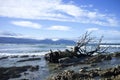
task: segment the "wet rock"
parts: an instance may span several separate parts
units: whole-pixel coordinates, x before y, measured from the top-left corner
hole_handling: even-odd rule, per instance
[[[83,69],[80,70],[80,73],[75,72],[70,70],[66,70],[57,74],[54,75],[47,80],[92,80],[90,79],[94,80],[96,77],[100,77],[98,78],[105,80],[103,79],[108,80],[114,80],[114,78],[118,79],[119,80],[120,78],[120,66],[116,66],[118,67],[106,69],[102,70],[98,68],[99,69],[94,69],[87,71]]]
[[[21,62],[30,61],[41,60],[41,58],[28,58],[30,59],[20,60],[16,62]]]
[[[64,57],[66,58],[61,58],[58,60],[60,64],[61,63],[70,63],[71,59],[68,57]]]
[[[45,59],[50,62],[53,63],[58,63],[60,61],[57,61],[61,58],[58,52],[56,51],[54,52],[52,52],[45,55]]]
[[[23,80],[30,80],[28,79],[20,79]]]
[[[79,71],[80,72],[86,72],[86,69],[81,68]]]
[[[30,73],[24,72],[24,75],[28,75]]]
[[[98,64],[94,63],[89,65],[92,67],[98,66],[96,65]]]
[[[96,55],[98,56],[94,56],[87,59],[87,62],[90,63],[97,63],[102,61],[102,59],[106,56],[102,55]]]
[[[100,75],[96,72],[91,72],[93,73],[89,73],[89,76],[93,78],[98,76]]]
[[[97,63],[101,62],[105,60],[111,60],[113,58],[109,55],[98,55],[94,56],[87,58],[88,59],[83,62],[90,63],[90,64],[93,63]]]
[[[117,67],[108,69],[104,70],[103,69],[100,73],[100,77],[101,76],[107,77],[116,76],[120,74],[120,66]]]
[[[119,80],[120,78],[120,74],[118,75],[114,77],[115,76],[111,77],[111,80]]]
[[[52,52],[54,51],[50,50],[50,53],[45,54],[45,59],[50,62],[53,63],[59,63],[59,59],[68,57],[72,58],[76,56],[72,54],[74,54],[74,53],[70,51],[67,49],[64,51],[60,51],[60,50]]]
[[[1,57],[0,60],[7,59],[9,57],[7,56],[3,57]]]
[[[101,68],[99,67],[95,69],[98,71],[101,71]]]
[[[111,60],[112,59],[111,55],[106,55],[105,59],[103,60]]]
[[[31,57],[36,57],[36,55],[32,55]]]
[[[66,70],[62,72],[54,75],[47,80],[82,80],[89,79],[90,78],[88,74],[84,73],[77,73],[72,70]]]
[[[20,58],[26,58],[30,56],[28,55],[24,55],[20,56]]]
[[[0,80],[7,80],[11,78],[17,78],[21,76],[21,73],[26,71],[30,68],[32,67],[30,66],[23,66],[21,67],[10,67],[6,68],[4,67],[0,67]]]
[[[54,75],[47,80],[73,80],[74,76],[74,71],[70,70],[66,70],[62,72],[55,75]]]
[[[11,58],[18,58],[18,56],[11,56]]]
[[[87,69],[90,67],[82,67],[79,71],[80,73],[87,72]]]
[[[117,52],[113,54],[113,57],[120,57],[120,52]]]
[[[32,66],[31,65],[30,71],[35,71],[39,70],[39,65],[38,65],[34,67]]]

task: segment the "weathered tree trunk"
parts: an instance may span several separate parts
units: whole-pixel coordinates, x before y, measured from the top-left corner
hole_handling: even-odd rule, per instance
[[[103,50],[104,49],[101,49],[100,45],[102,41],[103,36],[97,41],[95,41],[93,37],[90,36],[91,33],[86,32],[78,41],[74,47],[73,50],[70,50],[66,49],[65,51],[61,51],[59,50],[54,52],[51,50],[49,51],[51,52],[45,55],[45,59],[50,62],[57,63],[58,63],[61,58],[62,58],[66,59],[66,56],[68,60],[68,56],[69,58],[78,57],[76,58],[91,56],[95,53],[100,53],[107,50],[107,48]],[[92,43],[97,44],[93,46],[91,50],[88,49],[90,44]],[[98,43],[93,43],[96,42]]]

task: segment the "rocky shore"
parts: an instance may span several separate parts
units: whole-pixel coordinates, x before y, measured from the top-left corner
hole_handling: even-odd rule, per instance
[[[30,61],[41,60],[41,58],[28,58],[30,59],[26,59],[17,61],[18,62],[23,62]]]
[[[46,62],[44,59],[44,57],[42,57],[35,55],[31,55],[16,56],[18,55],[12,56],[4,56],[0,57],[1,64],[4,63],[4,64],[0,66],[0,80],[119,80],[120,78],[120,64],[119,66],[120,60],[120,52],[115,52],[117,53],[99,54],[92,56],[82,57],[78,58],[74,57],[66,57],[62,58],[60,63],[54,63]],[[7,62],[9,63],[6,63]]]
[[[119,64],[115,66],[110,67],[112,68],[107,68],[103,69],[99,67],[101,66],[97,65],[100,63],[104,63],[106,61],[112,61],[113,58],[115,58],[119,59],[120,57],[120,52],[115,52],[117,53],[109,54],[102,54],[98,55],[100,54],[97,55],[85,58],[83,59],[85,60],[81,60],[77,62],[74,62],[66,64],[59,64],[57,65],[59,66],[55,67],[55,71],[56,69],[61,70],[63,71],[60,72],[52,75],[47,79],[50,80],[92,80],[90,79],[95,80],[101,79],[100,80],[102,79],[105,80],[119,80],[120,78],[120,66]],[[84,64],[89,65],[89,67],[84,67],[78,69],[80,70],[76,71],[70,69],[68,69],[66,68],[79,66],[84,65],[86,65]],[[67,70],[63,70],[64,67]],[[106,63],[105,65],[107,65]]]
[[[53,70],[59,71],[55,73],[57,74],[50,75],[52,76],[47,79],[50,80],[83,80],[100,79],[113,79],[112,77],[116,78],[115,77],[120,75],[120,68],[119,64],[120,62],[119,58],[120,56],[120,52],[117,52],[112,54],[109,52],[108,54],[107,49],[110,47],[101,47],[103,36],[101,36],[101,38],[96,40],[92,39],[94,38],[89,35],[91,34],[87,32],[81,36],[74,46],[70,49],[66,49],[63,51],[59,50],[55,51],[50,50],[50,52],[45,55],[45,58],[48,63],[50,63],[57,64],[55,68]],[[94,44],[91,44],[92,43]]]
[[[7,68],[3,67],[0,67],[0,79],[3,80],[7,80],[11,78],[17,78],[21,76],[21,72],[22,73],[28,70],[31,71],[35,71],[39,69],[39,66],[26,66],[18,67],[12,66],[14,67],[7,67],[9,68],[5,67]]]
[[[116,80],[114,79],[119,80],[120,78],[120,66],[116,66],[115,68],[111,68],[103,70],[97,69],[93,69],[88,71],[84,69],[81,69],[78,74],[77,72],[76,72],[72,70],[64,70],[64,71],[50,77],[48,80],[89,80],[93,79],[91,80],[95,79],[99,79],[112,80]]]
[[[35,72],[39,71],[39,70],[41,67],[39,63],[41,60],[41,58],[37,55],[20,55],[22,56],[16,55],[10,56],[2,55],[4,56],[0,56],[0,65],[1,63],[0,68],[0,80],[34,80],[32,79],[36,76],[31,76],[34,77],[30,79],[29,76],[32,74],[36,74]],[[26,77],[23,77],[24,76]]]

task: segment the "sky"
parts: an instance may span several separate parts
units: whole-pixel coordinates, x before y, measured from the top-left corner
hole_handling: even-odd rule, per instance
[[[23,38],[27,38],[42,39],[49,38],[54,40],[61,39],[76,39],[86,32],[86,31],[91,32],[92,32],[92,35],[97,37],[104,36],[104,38],[106,41],[115,42],[120,42],[120,10],[119,6],[120,4],[120,0],[0,0],[0,37],[10,37]]]

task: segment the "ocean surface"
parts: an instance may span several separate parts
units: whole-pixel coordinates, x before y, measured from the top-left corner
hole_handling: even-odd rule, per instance
[[[19,78],[9,79],[12,80],[19,80],[23,79],[36,80],[46,80],[46,78],[52,74],[53,73],[54,73],[52,69],[54,67],[50,67],[54,65],[49,66],[51,65],[47,65],[49,64],[45,61],[44,56],[45,54],[49,52],[50,48],[51,49],[54,51],[58,49],[61,50],[67,49],[66,45],[67,46],[69,45],[60,44],[62,45],[58,45],[42,44],[0,44],[0,58],[6,56],[10,56],[6,59],[4,59],[0,60],[0,67],[11,67],[15,66],[18,67],[22,66],[26,66],[30,65],[31,66],[35,66],[39,65],[39,69],[38,71],[30,72],[29,71],[26,73],[29,73],[29,75],[23,75]],[[33,58],[32,55],[36,55],[35,58],[41,58],[41,60],[30,61],[22,62],[17,62],[17,61],[26,59]],[[22,55],[29,55],[29,57],[25,58],[21,58]],[[12,56],[17,56],[15,55],[19,56],[16,58],[12,58]],[[71,46],[70,44],[69,46]]]
[[[19,80],[23,79],[36,80],[46,80],[46,78],[55,73],[57,73],[53,71],[53,67],[51,67],[55,65],[53,64],[48,65],[48,64],[44,59],[44,54],[48,53],[50,49],[54,50],[54,51],[59,49],[60,50],[70,49],[71,46],[74,46],[72,45],[68,45],[62,44],[56,45],[58,44],[51,45],[53,44],[0,44],[0,58],[1,56],[12,55],[10,56],[16,55],[20,55],[18,56],[25,55],[38,55],[35,57],[39,57],[42,59],[38,61],[34,61],[20,62],[22,63],[16,62],[23,59],[25,59],[20,57],[16,58],[12,58],[10,57],[7,59],[0,60],[0,67],[5,67],[20,66],[32,65],[33,66],[39,65],[39,70],[34,72],[29,72],[28,71],[29,75],[25,75],[24,77],[24,75],[19,78],[15,79],[9,79],[12,80]],[[118,65],[120,62],[120,60],[118,59],[114,59],[109,62],[104,62],[99,64],[99,68],[101,65],[101,68],[109,67],[114,65]],[[120,45],[110,45],[109,50],[108,48],[107,52],[116,52],[120,51]],[[72,69],[78,71],[80,69],[80,66],[75,66],[77,67],[69,67],[66,69]],[[100,46],[103,47],[107,47],[104,45]],[[81,67],[84,66],[89,66],[87,65],[82,65]],[[109,64],[107,65],[105,67],[105,64]],[[30,58],[31,58],[31,56],[27,57]]]
[[[22,55],[26,54],[30,54],[29,55],[33,54],[44,55],[44,53],[48,52],[50,49],[55,50],[60,49],[58,50],[63,50],[67,48],[66,46],[68,46],[64,44],[58,45],[44,44],[0,44],[0,54],[7,54],[14,55],[15,54],[20,55],[24,54]]]
[[[71,46],[75,46],[73,45],[59,44],[60,45],[54,44],[0,44],[0,55],[4,54],[11,55],[15,55],[13,54],[19,55],[30,54],[28,55],[34,54],[43,55],[51,49],[54,51],[59,49],[60,50],[70,49]],[[107,51],[108,52],[116,52],[120,51],[120,45],[109,45],[109,47]],[[106,47],[106,45],[101,45],[103,48]],[[107,46],[108,47],[108,44]]]

